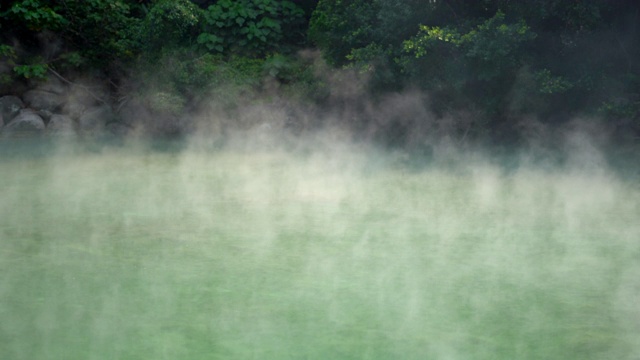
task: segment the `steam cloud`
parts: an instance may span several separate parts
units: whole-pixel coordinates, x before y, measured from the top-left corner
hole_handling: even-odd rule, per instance
[[[633,171],[622,172],[610,163],[611,145],[597,120],[576,120],[546,141],[547,128],[530,120],[522,131],[533,135],[520,148],[503,151],[471,140],[475,120],[464,114],[433,115],[426,104],[427,95],[413,91],[373,100],[363,93],[358,75],[328,77],[329,108],[318,108],[275,96],[268,99],[237,100],[244,105],[227,113],[213,101],[183,114],[155,113],[140,105],[125,107],[135,126],[164,126],[153,121],[177,121],[191,131],[179,144],[149,141],[134,130],[117,143],[62,139],[37,156],[6,156],[0,162],[3,184],[0,188],[0,339],[12,339],[0,347],[0,357],[13,359],[90,357],[201,358],[216,356],[231,358],[526,358],[635,359],[640,353],[640,268],[636,265],[640,249],[640,191]],[[379,141],[394,131],[406,147]]]

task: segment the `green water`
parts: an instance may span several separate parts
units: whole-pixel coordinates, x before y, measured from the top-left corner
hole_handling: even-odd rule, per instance
[[[58,151],[59,156],[10,156],[0,160],[0,359],[639,359],[640,348],[640,188],[633,180],[621,180],[608,171],[557,170],[523,166],[508,172],[486,160],[467,165],[416,168],[379,153],[375,155],[346,147],[294,155],[282,151],[208,150],[159,151],[116,147],[99,151]]]

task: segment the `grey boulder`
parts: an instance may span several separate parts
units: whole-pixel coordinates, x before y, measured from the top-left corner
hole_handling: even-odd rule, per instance
[[[37,111],[46,111],[54,113],[64,104],[65,100],[64,96],[53,92],[45,91],[36,89],[28,91],[23,95],[23,98],[29,107]]]
[[[84,113],[79,117],[78,122],[78,129],[81,133],[86,134],[94,134],[102,132],[105,128],[106,124],[114,120],[115,115],[112,109],[108,106],[103,106],[94,108]]]
[[[7,124],[13,120],[24,107],[24,104],[21,99],[15,96],[2,96],[0,99],[0,128],[2,124]]]
[[[57,114],[53,114],[49,122],[46,129],[48,134],[54,136],[64,137],[75,136],[76,134],[75,129],[74,122],[69,116]]]
[[[36,135],[42,133],[45,129],[45,123],[41,116],[32,110],[28,109],[22,109],[16,117],[3,128],[2,132],[4,136]]]

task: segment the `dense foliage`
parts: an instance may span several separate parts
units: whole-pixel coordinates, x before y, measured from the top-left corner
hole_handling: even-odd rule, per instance
[[[483,117],[482,127],[499,128],[514,117],[529,114],[554,122],[576,115],[603,115],[613,118],[623,116],[638,119],[640,112],[640,65],[632,60],[640,56],[640,33],[638,29],[640,4],[633,1],[606,1],[602,0],[517,2],[505,0],[463,1],[438,1],[358,0],[352,1],[320,0],[310,26],[310,36],[319,46],[330,63],[341,66],[350,65],[370,72],[378,88],[415,86],[431,93],[436,111],[443,112],[466,108]]]
[[[3,31],[2,42],[5,47],[13,44],[10,57],[14,64],[14,70],[18,75],[43,77],[48,66],[63,67],[67,66],[78,67],[84,65],[95,67],[107,67],[114,63],[131,59],[135,54],[138,39],[136,38],[138,18],[134,16],[135,10],[141,6],[133,0],[22,0],[13,2],[8,8],[0,9],[1,26]]]
[[[475,134],[496,133],[508,136],[520,117],[533,116],[548,124],[559,124],[576,115],[602,116],[636,134],[640,126],[640,34],[640,2],[629,0],[544,0],[533,2],[502,0],[465,1],[461,0],[321,0],[317,1],[259,0],[16,0],[0,4],[0,82],[5,85],[24,79],[42,79],[53,74],[67,74],[90,71],[114,84],[135,74],[145,84],[151,83],[187,103],[197,100],[199,91],[214,91],[224,83],[247,88],[263,87],[266,80],[283,84],[314,101],[322,100],[322,79],[314,77],[311,62],[295,59],[296,50],[319,47],[328,64],[336,68],[351,68],[369,78],[366,89],[374,96],[406,89],[418,89],[429,95],[431,108],[440,116],[460,110],[473,114]]]
[[[232,52],[249,55],[261,55],[277,49],[285,43],[290,43],[302,34],[303,10],[290,1],[260,0],[221,0],[210,6],[205,13],[204,30],[198,38],[198,42],[202,44],[210,51],[214,51],[219,53]]]
[[[144,50],[152,55],[164,48],[173,49],[177,47],[187,47],[193,45],[195,37],[198,36],[201,23],[203,17],[201,9],[187,0],[157,0],[148,11],[142,22],[141,34],[143,47]]]

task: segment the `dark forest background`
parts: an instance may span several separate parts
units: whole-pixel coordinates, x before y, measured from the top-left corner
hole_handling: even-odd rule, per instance
[[[388,145],[403,146],[411,142],[422,120],[413,112],[388,113],[383,121],[365,110],[371,104],[383,104],[396,94],[421,94],[411,99],[427,107],[433,119],[453,118],[448,135],[464,140],[481,139],[500,144],[520,144],[527,136],[548,136],[577,118],[596,119],[617,142],[637,145],[640,135],[640,2],[633,0],[552,0],[519,1],[507,0],[321,0],[317,1],[233,0],[22,0],[3,2],[0,8],[0,95],[18,94],[51,77],[72,84],[89,77],[105,86],[97,96],[116,108],[129,98],[146,96],[148,107],[179,114],[213,101],[226,110],[269,99],[285,99],[317,109],[346,108],[354,110],[339,119],[364,137],[369,136]],[[358,93],[334,90],[356,86]],[[149,91],[162,95],[149,100]]]

